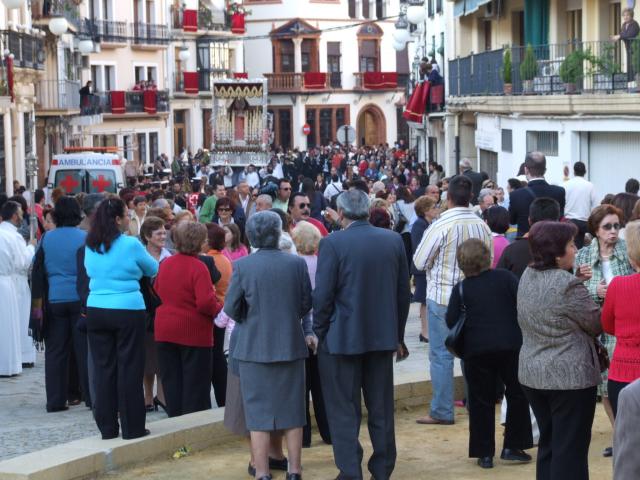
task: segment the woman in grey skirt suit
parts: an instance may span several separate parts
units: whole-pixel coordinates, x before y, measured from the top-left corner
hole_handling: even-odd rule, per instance
[[[270,432],[282,430],[285,435],[289,458],[288,480],[301,480],[301,461],[302,427],[306,424],[305,401],[305,362],[308,352],[300,320],[311,310],[311,287],[306,264],[301,258],[281,252],[278,247],[282,224],[279,215],[265,210],[252,216],[247,223],[246,232],[252,246],[257,252],[236,262],[225,301],[224,312],[236,321],[236,343],[231,356],[237,362],[246,423],[251,436],[251,446],[256,468],[255,478],[265,480],[270,478],[268,457]]]

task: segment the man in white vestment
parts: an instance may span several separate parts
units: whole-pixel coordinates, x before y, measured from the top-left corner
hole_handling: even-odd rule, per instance
[[[22,237],[18,232],[17,227],[22,224],[23,213],[19,203],[8,201],[2,207],[0,214],[2,221],[0,225],[0,299],[0,325],[4,334],[0,336],[0,376],[15,375],[21,373],[23,364],[33,364],[35,360],[35,349],[32,339],[28,334],[31,300],[30,289],[28,283],[28,272],[35,252],[34,245],[27,245]]]

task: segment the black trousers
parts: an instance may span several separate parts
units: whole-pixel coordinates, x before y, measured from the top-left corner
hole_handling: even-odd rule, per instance
[[[538,448],[536,476],[537,480],[589,480],[588,454],[591,438],[591,431],[595,412],[597,388],[593,387],[577,390],[542,390],[534,389],[522,386],[536,417],[540,433]]]
[[[80,316],[80,302],[50,303],[48,309],[49,316],[45,341],[45,381],[47,400],[47,410],[54,410],[65,406],[69,395],[71,363],[71,355],[75,357],[74,368],[77,372],[77,381],[81,394],[87,405],[91,406],[89,390],[87,367],[87,335],[78,328]],[[80,398],[79,394],[76,398]]]
[[[361,391],[368,411],[368,429],[374,452],[368,462],[369,473],[377,480],[389,480],[394,469],[397,455],[395,440],[394,416],[393,363],[393,351],[370,352],[359,355],[334,355],[321,351],[319,355],[319,368],[325,405],[330,406],[328,417],[335,462],[340,472],[339,478],[343,480],[359,480],[363,478],[361,465],[363,456],[363,449],[358,439],[361,421]]]
[[[629,383],[620,382],[614,381],[609,379],[607,385],[608,397],[611,404],[613,413],[615,418],[617,415],[618,405],[618,401],[619,395],[622,389],[629,385]]]
[[[318,365],[318,357],[310,351],[309,356],[305,362],[306,378],[305,376],[306,386],[306,393],[305,397],[306,403],[306,424],[303,430],[303,446],[310,446],[312,434],[311,429],[310,402],[310,393],[313,400],[313,404],[316,421],[321,438],[327,444],[331,444],[331,438],[325,405],[322,390]]]
[[[578,232],[575,238],[575,243],[578,250],[584,246],[584,239],[586,234],[588,230],[586,221],[572,219],[569,221],[578,227]]]
[[[211,401],[210,392],[211,388],[212,352],[212,347],[192,347],[166,342],[157,342],[159,369],[165,395],[167,410],[169,417],[173,417],[204,410],[211,409]]]
[[[465,359],[463,366],[468,387],[467,405],[469,410],[470,422],[469,457],[476,458],[495,456],[495,424],[496,380],[501,380],[506,387],[505,394],[507,401],[507,416],[503,448],[518,449],[527,449],[533,447],[532,432],[529,410],[529,405],[518,380],[518,351],[510,351],[480,355]]]
[[[113,437],[118,435],[118,416],[124,440],[144,436],[146,415],[143,389],[144,361],[145,310],[135,310],[105,309],[89,307],[87,311],[87,327],[90,353],[93,366],[92,382],[95,390],[94,407],[94,417],[103,437]]]
[[[211,385],[213,386],[216,402],[218,407],[224,407],[226,402],[227,370],[227,361],[224,355],[224,351],[225,329],[214,326],[214,345],[212,349],[212,366]]]

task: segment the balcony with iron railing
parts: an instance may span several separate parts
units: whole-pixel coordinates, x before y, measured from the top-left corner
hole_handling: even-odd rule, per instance
[[[14,55],[14,66],[16,67],[40,70],[44,70],[45,55],[44,46],[44,41],[41,36],[12,30],[5,30],[0,32],[2,38],[3,48]]]
[[[66,19],[73,30],[78,31],[82,21],[79,10],[78,3],[72,0],[31,0],[31,10],[32,20],[34,25],[42,26],[47,25],[51,17],[62,15]]]
[[[183,8],[172,8],[171,15],[171,24],[173,29],[178,29],[188,31],[192,31],[191,21],[189,15],[195,16],[197,29],[199,31],[230,31],[230,17],[224,9],[220,10],[204,7],[197,10],[186,10]],[[185,10],[187,19],[185,24]]]
[[[332,90],[332,77],[333,79],[333,84],[339,83],[336,78],[329,74],[321,72],[313,72],[293,73],[287,72],[285,73],[267,73],[263,75],[268,80],[268,89],[269,93],[311,93]]]
[[[99,19],[88,19],[86,18],[81,21],[79,31],[81,35],[89,37],[96,42],[103,44],[126,44],[128,35],[127,32],[127,22],[123,21],[118,21]]]
[[[124,92],[120,91],[108,91],[106,92],[97,92],[89,96],[86,102],[86,107],[81,109],[81,115],[112,114],[118,115],[137,114],[137,115],[150,113],[145,107],[149,107],[149,105],[145,105],[145,91],[128,91]],[[156,92],[154,105],[150,105],[154,110],[153,114],[166,114],[170,108],[169,90],[157,90]],[[113,100],[114,94],[124,94],[123,103],[120,107],[123,110],[116,110],[117,107]]]
[[[505,48],[457,58],[448,62],[449,95],[454,97],[473,96],[524,95],[559,95],[579,93],[592,94],[604,94],[634,92],[640,85],[635,81],[640,68],[640,43],[635,43],[629,51],[621,42],[607,41],[595,41],[591,42],[573,41],[562,44],[553,44],[530,47],[509,47],[512,65],[511,72],[511,91],[504,87],[504,64]]]
[[[168,26],[161,24],[154,24],[148,23],[136,22],[131,24],[132,32],[133,44],[139,46],[149,46],[160,47],[168,45],[170,38]]]
[[[36,86],[36,113],[45,114],[50,112],[57,114],[62,111],[70,113],[77,112],[80,108],[80,83],[76,81],[64,80],[42,80],[34,86]]]

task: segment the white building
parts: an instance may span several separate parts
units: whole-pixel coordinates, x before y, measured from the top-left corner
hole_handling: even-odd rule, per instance
[[[407,137],[406,124],[401,120],[405,87],[410,71],[407,49],[399,53],[392,48],[395,17],[399,11],[399,0],[338,0],[329,2],[309,0],[287,0],[273,1],[245,0],[244,5],[252,10],[247,19],[247,38],[245,42],[245,64],[249,78],[267,76],[270,97],[269,111],[274,115],[274,144],[286,148],[306,149],[313,146],[324,145],[336,140],[336,130],[343,125],[352,125],[356,130],[356,142],[360,145],[393,144],[399,136]],[[302,131],[306,124],[309,128],[308,136]]]
[[[637,69],[622,43],[609,39],[620,32],[621,12],[628,4],[617,1],[546,0],[548,14],[541,15],[536,3],[528,0],[485,1],[457,0],[454,5],[456,45],[449,56],[448,69],[449,96],[446,109],[455,120],[457,141],[454,158],[468,157],[476,160],[476,170],[485,171],[501,185],[516,174],[528,151],[539,150],[547,156],[548,180],[559,185],[563,179],[563,170],[580,160],[586,164],[588,178],[593,181],[600,196],[623,191],[627,178],[640,176],[638,153],[640,149],[640,107],[637,91]],[[588,51],[597,61],[580,60],[584,72],[575,78],[561,76],[562,67],[575,51]],[[511,92],[504,89],[504,56],[507,50],[511,56]],[[526,50],[522,45],[533,45],[531,68],[523,68]],[[640,8],[635,6],[636,19]]]

